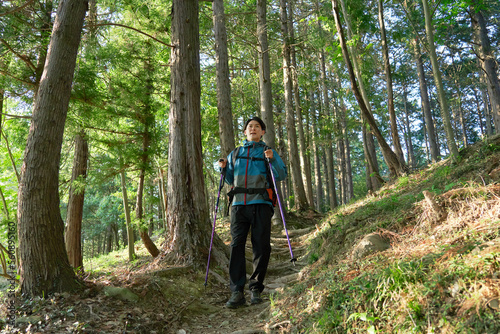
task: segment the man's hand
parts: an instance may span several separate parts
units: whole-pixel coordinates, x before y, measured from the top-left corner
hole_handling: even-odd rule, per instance
[[[227,159],[219,159],[218,163],[219,165],[219,167],[224,168],[226,167],[227,163]]]
[[[271,149],[269,149],[264,152],[265,157],[269,159],[269,160],[273,159],[273,150]]]

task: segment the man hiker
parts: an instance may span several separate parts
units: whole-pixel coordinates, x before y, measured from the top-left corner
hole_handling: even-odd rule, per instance
[[[225,181],[232,186],[232,190],[228,194],[232,200],[230,227],[232,239],[229,269],[231,296],[226,304],[227,308],[235,308],[246,303],[244,292],[246,280],[245,246],[248,233],[251,228],[251,238],[253,253],[253,271],[249,281],[249,287],[251,294],[251,304],[257,304],[262,302],[261,294],[264,289],[263,283],[269,262],[271,249],[270,241],[271,229],[271,219],[274,213],[273,203],[274,191],[269,169],[269,162],[271,163],[276,181],[284,180],[287,175],[286,166],[275,150],[268,147],[261,139],[265,133],[266,127],[263,121],[258,117],[254,117],[246,121],[244,131],[246,138],[244,145],[235,149],[227,158],[219,160],[219,166],[223,168],[227,167]]]

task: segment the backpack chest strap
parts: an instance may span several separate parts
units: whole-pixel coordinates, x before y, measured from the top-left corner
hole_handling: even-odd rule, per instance
[[[267,188],[252,188],[234,187],[228,194],[228,195],[232,195],[241,193],[252,194],[264,194],[267,192]]]

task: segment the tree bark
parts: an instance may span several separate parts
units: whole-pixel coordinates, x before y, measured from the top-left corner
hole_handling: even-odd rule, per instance
[[[87,163],[89,154],[87,141],[83,130],[75,136],[75,144],[73,166],[69,195],[67,217],[67,223],[65,239],[66,249],[70,265],[74,268],[80,268],[83,272],[83,259],[82,252],[81,235],[83,212],[85,189],[85,183],[87,175]]]
[[[356,83],[356,79],[350,58],[348,52],[344,34],[340,21],[340,16],[337,3],[337,0],[332,0],[332,3],[334,11],[334,17],[336,25],[343,56],[348,70],[352,89],[361,109],[362,114],[366,119],[378,141],[383,155],[392,177],[396,178],[404,174],[408,171],[408,167],[398,159],[397,155],[392,150],[385,140],[377,125],[375,120],[369,111]]]
[[[403,90],[404,88],[403,98],[405,114],[405,121],[407,144],[408,164],[411,169],[415,168],[416,166],[414,151],[412,138],[410,122],[409,117],[409,113],[407,97],[407,93],[406,84],[404,84]]]
[[[478,46],[478,51],[477,53],[483,70],[485,74],[487,86],[496,134],[500,133],[500,82],[498,75],[497,62],[490,44],[485,21],[482,10],[478,10],[478,0],[472,0],[471,13],[472,26],[474,30],[474,36]]]
[[[126,182],[126,175],[123,169],[120,172],[120,176],[122,192],[123,204],[125,216],[126,227],[127,237],[127,241],[128,255],[129,261],[133,261],[135,259],[134,240],[134,235],[131,221],[130,210],[127,191]]]
[[[370,131],[363,113],[361,113],[362,127],[363,147],[365,155],[366,177],[367,189],[373,191],[379,189],[384,182],[379,172],[379,166],[376,153],[375,142],[372,132]],[[355,74],[358,81],[359,89],[363,98],[366,103],[366,106],[370,114],[372,114],[371,108],[363,81],[359,64],[360,60],[358,54],[356,46],[351,46],[350,49],[352,56],[352,62]],[[347,27],[347,34],[349,39],[353,39],[353,35],[351,26],[350,17],[347,11],[346,5],[344,0],[341,0],[342,9]]]
[[[336,190],[334,170],[333,161],[334,161],[333,154],[333,140],[332,131],[327,130],[325,133],[326,145],[324,151],[326,158],[326,167],[325,172],[327,175],[327,197],[330,209],[332,209],[338,206]],[[320,64],[320,81],[323,100],[322,107],[322,113],[324,116],[324,123],[329,119],[328,115],[330,112],[330,99],[328,93],[326,69],[324,50],[320,50],[319,56]],[[318,26],[321,36],[322,32],[322,27],[320,22],[318,19]]]
[[[389,53],[388,49],[385,26],[384,21],[384,15],[383,0],[378,0],[378,15],[381,37],[382,50],[386,81],[387,92],[388,96],[387,100],[387,104],[390,121],[391,134],[394,147],[394,151],[401,161],[403,163],[405,163],[404,155],[402,149],[399,136],[394,105],[393,89],[392,78],[392,73],[390,65]]]
[[[145,247],[153,258],[159,255],[159,250],[151,239],[148,233],[148,228],[147,224],[144,220],[143,209],[144,211],[143,203],[144,187],[146,168],[149,163],[150,146],[152,131],[155,119],[151,105],[151,96],[153,92],[153,84],[151,74],[153,71],[151,61],[149,54],[144,63],[144,67],[146,75],[145,94],[143,98],[144,107],[142,111],[137,111],[137,119],[141,122],[143,127],[142,136],[142,148],[140,153],[139,174],[139,183],[137,189],[135,214],[136,218],[139,223],[139,235]],[[146,46],[149,51],[150,49],[149,41]]]
[[[344,189],[345,193],[345,202],[346,204],[351,201],[354,197],[353,183],[352,176],[352,171],[350,155],[350,144],[348,134],[347,132],[346,107],[343,100],[341,100],[341,105],[339,110],[339,114],[340,134],[342,138],[343,146],[344,167],[345,177],[344,175],[345,181]]]
[[[168,181],[168,210],[167,214],[169,229],[164,250],[167,254],[167,258],[180,263],[193,264],[195,268],[203,268],[207,258],[211,232],[211,227],[205,190],[201,137],[200,93],[201,95],[200,77],[198,0],[174,0],[172,10],[172,41],[173,47],[171,53],[171,97],[169,119],[169,131],[170,135],[169,150]],[[216,241],[213,254],[216,260],[220,263],[222,246]]]
[[[464,147],[468,147],[468,143],[466,127],[466,123],[462,106],[462,100],[461,89],[459,81],[456,77],[455,81],[457,92],[456,94],[457,98],[457,116],[462,132],[462,137],[463,145]]]
[[[340,179],[342,183],[342,196],[341,196],[343,204],[347,204],[354,196],[353,189],[349,141],[347,131],[347,121],[346,119],[347,109],[345,105],[343,96],[341,93],[342,90],[340,81],[338,68],[334,67],[334,73],[336,74],[334,82],[337,90],[339,92],[338,97],[338,103],[336,115],[336,124],[337,128],[336,130],[338,154],[339,158],[339,170],[341,173]]]
[[[315,174],[315,178],[316,198],[315,207],[318,212],[322,212],[323,203],[324,199],[323,187],[321,173],[320,153],[320,148],[318,143],[319,139],[319,133],[318,118],[316,113],[315,98],[314,93],[310,91],[309,95],[310,103],[310,112],[312,116],[312,130],[313,136],[312,140],[314,161]]]
[[[227,43],[227,36],[224,13],[224,7],[223,0],[213,0],[212,6],[213,10],[213,18],[215,38],[216,69],[217,89],[217,99],[218,113],[219,129],[221,148],[221,153],[223,157],[227,157],[235,147],[235,137],[232,124],[233,122],[231,102],[231,87],[229,79],[228,54]]]
[[[419,81],[419,85],[421,101],[426,129],[427,131],[428,141],[430,148],[431,161],[434,163],[440,161],[440,156],[439,147],[436,136],[434,122],[432,116],[425,74],[420,48],[417,39],[413,39],[412,42],[413,48],[413,52],[417,68],[417,72]]]
[[[39,50],[37,58],[37,62],[35,70],[34,83],[35,88],[34,93],[35,98],[38,93],[38,89],[44,68],[47,56],[47,46],[44,41],[50,40],[50,28],[52,23],[53,5],[53,1],[40,2],[40,8],[43,15],[40,21],[41,25],[39,29],[40,31],[40,36],[39,40],[42,41],[42,45]]]
[[[349,138],[346,133],[344,140],[345,146],[346,167],[347,187],[347,201],[350,202],[355,196],[354,191],[354,187],[352,175],[352,167],[350,155],[351,150]],[[344,122],[344,129],[346,128]],[[345,116],[345,111],[344,114]]]
[[[162,167],[158,168],[159,180],[159,188],[161,204],[162,216],[162,226],[166,231],[167,223],[166,214],[168,205],[167,201],[166,186],[165,182],[164,171]]]
[[[259,65],[259,87],[260,109],[261,116],[266,126],[266,132],[263,138],[267,145],[276,149],[275,129],[273,115],[272,90],[272,84],[270,76],[270,68],[269,51],[267,29],[267,0],[257,0],[256,12],[257,16],[257,31],[258,45],[257,45]]]
[[[293,21],[293,0],[288,2],[288,27],[290,38],[291,73],[295,111],[295,116],[297,121],[296,126],[298,132],[300,161],[302,176],[308,207],[312,207],[314,203],[313,198],[311,175],[311,168],[307,153],[307,147],[302,116],[302,110],[299,89],[296,54],[295,47],[293,46],[295,43],[295,37]]]
[[[37,96],[34,104],[31,123],[25,151],[18,194],[18,223],[21,287],[21,293],[28,297],[49,295],[56,292],[71,291],[77,289],[80,285],[68,260],[64,242],[64,225],[59,208],[60,201],[58,188],[60,159],[64,128],[71,92],[72,83],[83,23],[88,2],[79,0],[64,0],[60,2],[53,28],[46,62]]]
[[[157,257],[160,253],[158,249],[154,243],[151,239],[148,234],[148,228],[144,220],[143,209],[143,194],[144,190],[145,170],[141,168],[139,175],[139,182],[137,190],[136,202],[136,206],[135,210],[136,218],[140,225],[139,230],[139,234],[144,245],[147,250],[153,258]]]
[[[257,0],[256,8],[257,24],[257,36],[258,42],[257,46],[259,66],[259,88],[260,110],[261,117],[266,125],[266,131],[263,137],[264,142],[269,146],[276,149],[276,132],[274,124],[272,93],[272,86],[270,68],[269,50],[267,28],[267,0]],[[272,219],[273,223],[279,223],[280,219],[280,215],[278,206],[274,208],[275,212]]]
[[[448,104],[445,94],[438,62],[434,41],[434,36],[431,13],[428,4],[428,0],[422,0],[425,20],[425,25],[429,50],[429,56],[431,61],[434,78],[438,95],[439,102],[441,107],[441,113],[442,119],[447,141],[447,144],[453,160],[458,159],[458,148],[455,140],[451,122],[450,110]]]
[[[286,119],[286,124],[288,140],[288,146],[290,166],[293,182],[295,204],[296,208],[300,211],[308,209],[307,199],[302,178],[297,137],[295,126],[296,121],[293,108],[293,93],[291,69],[290,43],[289,38],[289,33],[287,23],[287,0],[280,0],[281,26],[283,41],[283,73]]]
[[[324,150],[326,161],[326,167],[325,172],[327,175],[327,194],[330,210],[338,206],[336,187],[335,180],[335,174],[333,162],[334,161],[333,152],[333,138],[332,131],[327,130],[325,135],[326,137],[326,143],[327,145]],[[326,73],[326,69],[324,53],[325,52],[321,51],[320,56],[320,74],[323,98],[322,111],[324,122],[330,119],[329,115],[331,107],[330,106],[330,100],[326,80],[327,76]]]
[[[487,92],[487,88],[485,89],[486,84],[484,83],[487,81],[486,74],[482,70],[481,68],[480,73],[481,91],[484,108],[485,119],[486,127],[486,132],[488,136],[494,135],[493,134],[492,122],[491,115],[489,101]]]

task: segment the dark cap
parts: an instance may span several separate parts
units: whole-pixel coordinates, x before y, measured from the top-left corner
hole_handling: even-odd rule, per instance
[[[256,116],[254,116],[246,121],[244,128],[245,131],[248,125],[252,120],[257,121],[260,125],[262,129],[263,130],[265,131],[266,130],[266,126],[262,119]]]

